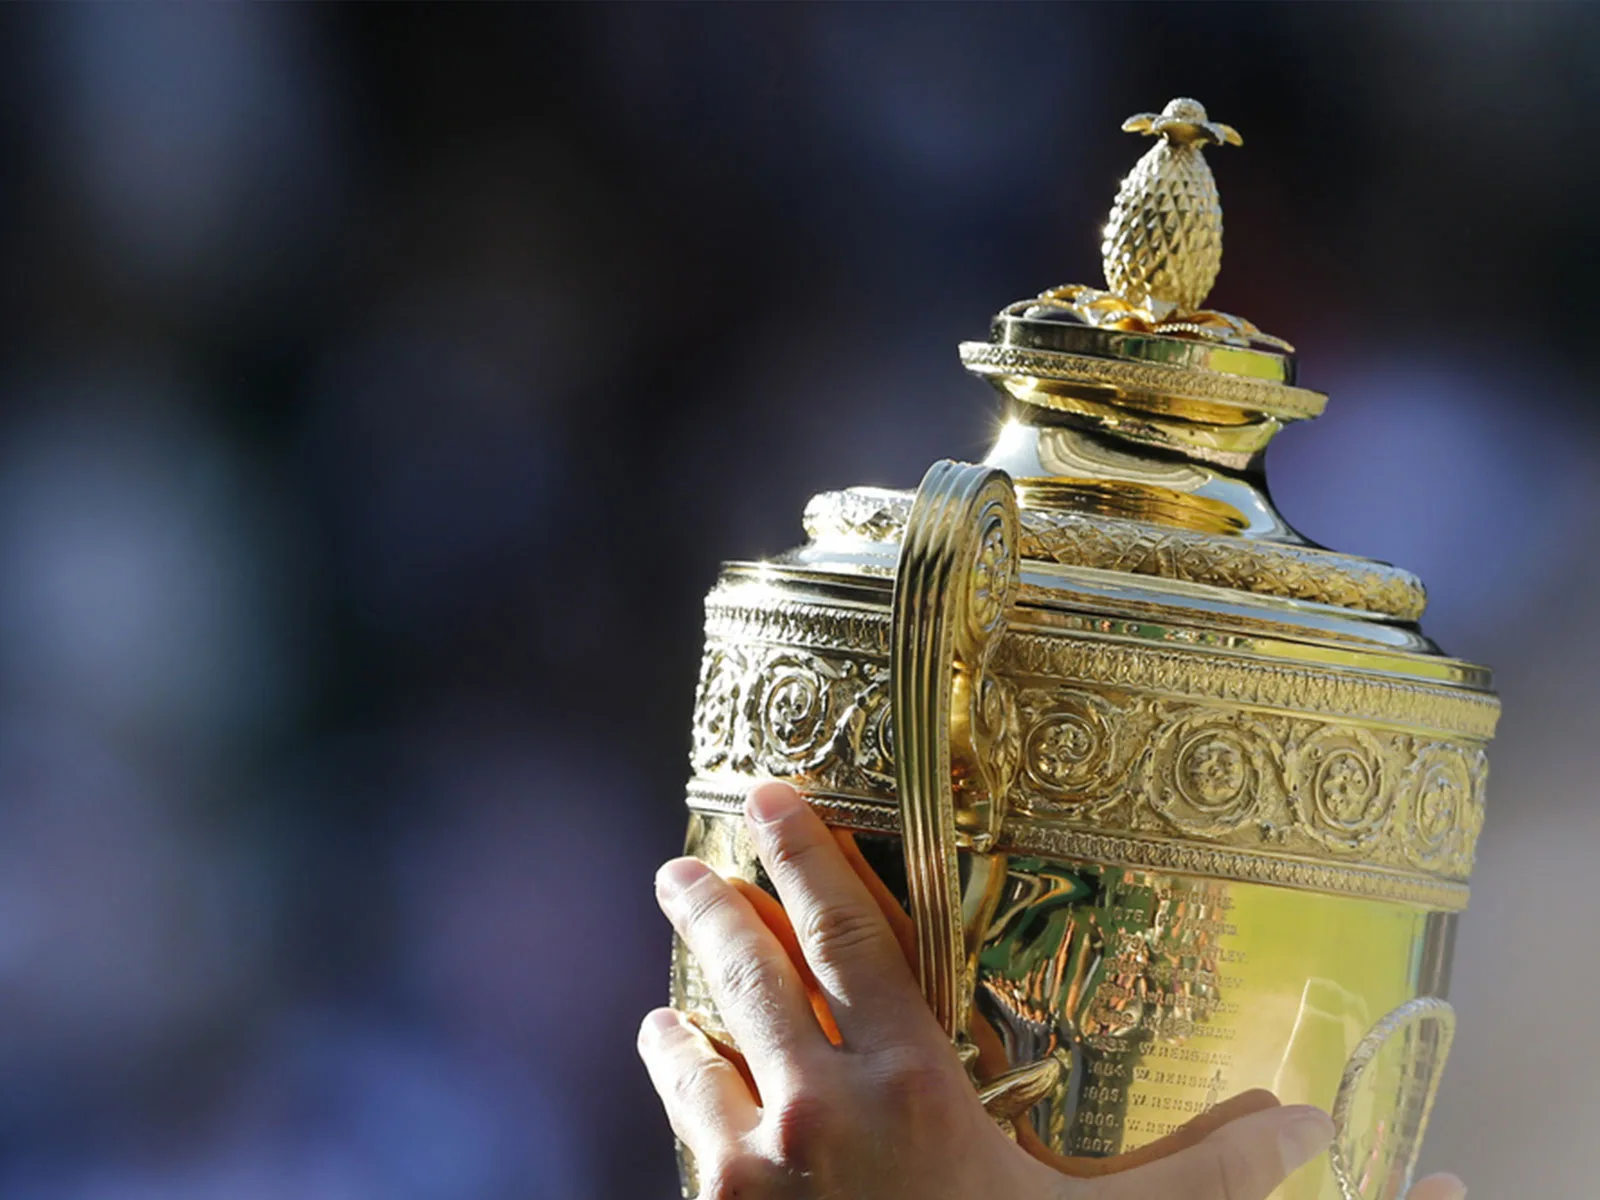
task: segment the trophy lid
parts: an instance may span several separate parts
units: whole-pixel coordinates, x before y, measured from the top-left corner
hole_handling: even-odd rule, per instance
[[[990,342],[963,344],[961,357],[971,371],[991,379],[1018,405],[1056,414],[1139,443],[1233,469],[1247,470],[1282,423],[1319,416],[1327,397],[1296,386],[1294,347],[1237,316],[1201,307],[1221,267],[1222,212],[1214,179],[1203,153],[1206,144],[1239,145],[1242,140],[1234,128],[1208,120],[1204,108],[1193,100],[1176,99],[1159,114],[1139,114],[1122,127],[1156,137],[1119,189],[1103,233],[1102,260],[1106,289],[1067,284],[1008,306],[995,317]]]
[[[1156,139],[1120,186],[1103,233],[1104,288],[1065,284],[1006,306],[993,318],[989,340],[959,347],[966,368],[991,382],[1003,398],[1007,418],[985,463],[1006,470],[1015,483],[1021,514],[1021,552],[1025,562],[1157,580],[1167,597],[1218,601],[1217,592],[1242,593],[1275,607],[1278,619],[1320,636],[1372,640],[1411,651],[1438,652],[1415,628],[1427,598],[1418,577],[1390,564],[1325,550],[1300,535],[1275,510],[1266,487],[1263,453],[1285,423],[1319,416],[1327,396],[1297,385],[1294,347],[1241,317],[1202,307],[1221,265],[1223,215],[1205,147],[1241,145],[1236,129],[1211,120],[1198,102],[1180,97],[1161,111],[1129,117],[1122,128]],[[790,560],[815,563],[839,555],[870,571],[875,563],[845,543],[893,544],[909,510],[911,493],[858,488],[816,496],[806,510],[805,527],[813,542]]]
[[[1242,140],[1183,98],[1124,124],[1157,140],[1122,183],[1103,234],[1105,289],[1064,285],[1001,309],[986,340],[961,346],[962,361],[1001,395],[1006,418],[982,467],[936,463],[917,492],[861,487],[814,496],[804,515],[808,543],[769,562],[729,563],[707,600],[707,641],[695,718],[690,807],[709,813],[736,811],[742,781],[761,773],[794,777],[833,822],[867,831],[902,828],[914,762],[897,729],[916,730],[914,781],[954,788],[957,833],[979,843],[1081,859],[1330,891],[1452,911],[1462,906],[1484,808],[1487,745],[1499,713],[1488,669],[1446,656],[1417,627],[1427,596],[1416,575],[1386,563],[1326,550],[1302,537],[1276,511],[1265,484],[1264,451],[1284,423],[1318,416],[1326,398],[1297,384],[1294,348],[1239,317],[1201,307],[1221,264],[1222,213],[1204,149]]]

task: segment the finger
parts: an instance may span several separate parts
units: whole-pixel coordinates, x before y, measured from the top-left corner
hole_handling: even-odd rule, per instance
[[[1048,1150],[1030,1127],[1018,1128],[1018,1142],[1039,1158],[1063,1173],[1079,1177],[1088,1177],[1120,1173],[1168,1157],[1199,1143],[1227,1124],[1252,1114],[1278,1107],[1280,1101],[1266,1089],[1254,1089],[1229,1098],[1156,1141],[1118,1155],[1102,1158],[1062,1157]]]
[[[805,959],[793,926],[781,904],[757,885],[735,877],[729,881],[751,904],[759,917],[777,939],[799,973],[809,1001],[820,1026],[831,1043],[838,1045],[843,1041],[815,977]]]
[[[866,860],[852,832],[841,829],[830,829],[831,833],[852,869],[872,896],[890,927],[911,970],[915,973],[917,960],[917,937],[914,923],[892,892]]]
[[[758,1107],[763,1107],[761,1092],[745,1056],[733,1042],[732,1035],[718,1025],[714,1019],[717,1014],[709,1012],[691,1012],[682,1014],[711,1044],[713,1048],[735,1068],[744,1082]]]
[[[934,1039],[944,1043],[895,938],[878,905],[844,857],[826,826],[791,786],[773,781],[755,787],[746,801],[746,812],[763,862],[792,921],[805,956],[826,996],[846,1045],[876,1048]]]
[[[648,1013],[638,1034],[638,1050],[675,1133],[701,1161],[723,1161],[730,1145],[759,1124],[760,1113],[751,1092],[735,1067],[722,1056],[702,1032],[673,1009],[663,1008]]]
[[[1250,1115],[1279,1107],[1281,1103],[1273,1093],[1265,1089],[1253,1089],[1231,1097],[1199,1115],[1164,1137],[1132,1153],[1145,1156],[1142,1161],[1151,1161],[1171,1155],[1201,1142],[1226,1125]]]
[[[657,874],[657,899],[702,970],[720,1016],[749,1063],[756,1082],[765,1095],[789,1076],[794,1063],[829,1047],[811,1011],[800,976],[780,944],[742,895],[701,861],[681,857],[665,864]]]
[[[1150,1195],[1180,1194],[1191,1200],[1264,1200],[1288,1176],[1322,1152],[1333,1138],[1333,1125],[1327,1114],[1308,1106],[1269,1107],[1223,1125],[1199,1143],[1160,1160],[1107,1179],[1107,1196],[1125,1200],[1146,1200]]]
[[[1444,1173],[1432,1175],[1416,1183],[1407,1194],[1406,1200],[1465,1200],[1467,1193],[1466,1185],[1456,1175]]]

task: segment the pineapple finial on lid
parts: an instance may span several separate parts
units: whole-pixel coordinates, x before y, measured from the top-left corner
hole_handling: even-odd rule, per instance
[[[1222,248],[1222,213],[1215,181],[1202,152],[1206,145],[1242,145],[1242,139],[1233,127],[1210,120],[1203,106],[1193,99],[1177,98],[1158,113],[1141,113],[1123,122],[1122,129],[1154,136],[1157,140],[1122,182],[1103,231],[1102,259],[1107,291],[1076,284],[1055,287],[1006,311],[1020,313],[1044,307],[1069,310],[1076,319],[1094,326],[1199,339],[1243,346],[1263,346],[1291,354],[1293,347],[1238,316],[1201,308],[1219,272]]]
[[[1222,212],[1214,178],[1202,152],[1206,144],[1241,144],[1240,135],[1230,126],[1210,121],[1203,106],[1190,98],[1173,99],[1160,114],[1142,113],[1123,122],[1122,130],[1155,136],[1157,141],[1122,182],[1103,235],[1102,256],[1107,287],[1112,294],[1160,322],[1196,312],[1211,289],[1220,268],[1222,245]]]

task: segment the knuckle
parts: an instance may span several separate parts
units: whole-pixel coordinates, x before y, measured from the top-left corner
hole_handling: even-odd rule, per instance
[[[688,889],[683,898],[681,922],[685,931],[698,931],[714,921],[727,911],[730,890],[726,882],[713,875],[697,882]]]
[[[800,823],[790,818],[768,827],[766,831],[767,852],[773,872],[783,870],[804,874],[819,845]]]
[[[718,1162],[701,1179],[700,1200],[767,1200],[777,1194],[775,1172],[772,1165],[753,1153],[739,1151]]]
[[[787,1099],[772,1116],[772,1139],[779,1161],[789,1167],[807,1170],[817,1159],[822,1148],[828,1144],[835,1110],[834,1106],[817,1095],[803,1092]]]
[[[1261,1189],[1253,1187],[1258,1175],[1253,1160],[1243,1147],[1231,1139],[1223,1139],[1216,1147],[1216,1151],[1212,1158],[1212,1171],[1215,1184],[1214,1194],[1221,1200],[1255,1200]]]
[[[811,906],[804,916],[800,933],[804,943],[822,959],[833,961],[876,948],[881,948],[885,940],[881,915],[854,905],[840,904]]]
[[[716,985],[715,992],[719,1005],[731,1008],[747,1006],[756,1000],[766,987],[766,965],[750,946],[731,945],[721,950],[715,973]]]
[[[686,1109],[693,1109],[715,1090],[717,1065],[703,1058],[681,1062],[677,1067],[671,1081],[672,1099]]]
[[[955,1096],[962,1094],[953,1088],[950,1067],[922,1048],[907,1046],[884,1051],[876,1065],[877,1086],[881,1099],[889,1109],[917,1123],[935,1127],[943,1126],[955,1113]]]

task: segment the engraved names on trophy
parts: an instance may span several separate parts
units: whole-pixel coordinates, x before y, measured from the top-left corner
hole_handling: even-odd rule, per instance
[[[1075,866],[1030,858],[1012,858],[1003,895],[981,951],[979,1011],[998,1034],[1013,1065],[1070,1049],[1075,1065],[1070,1078],[1034,1112],[1035,1130],[1060,1153],[1103,1157],[1157,1139],[1236,1090],[1234,1052],[1242,969],[1249,961],[1232,912],[1231,883],[1104,867]]]
[[[1102,907],[1103,956],[1086,989],[1079,1031],[1087,1067],[1063,1150],[1069,1154],[1104,1155],[1159,1139],[1232,1092],[1235,997],[1241,984],[1237,971],[1249,958],[1238,942],[1228,884],[1139,873],[1107,872]]]

